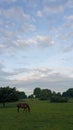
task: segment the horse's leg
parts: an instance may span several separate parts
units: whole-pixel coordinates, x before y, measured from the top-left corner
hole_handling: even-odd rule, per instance
[[[24,110],[23,108],[23,112],[24,114]]]
[[[28,112],[30,112],[30,107],[28,105]]]
[[[18,113],[19,111],[19,106],[18,108]]]

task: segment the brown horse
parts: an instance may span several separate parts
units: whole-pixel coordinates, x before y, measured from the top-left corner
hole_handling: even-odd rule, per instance
[[[26,103],[18,103],[17,105],[18,111],[19,113],[19,109],[22,108],[25,110],[25,109],[29,110],[27,111],[30,112],[30,108],[28,104]]]

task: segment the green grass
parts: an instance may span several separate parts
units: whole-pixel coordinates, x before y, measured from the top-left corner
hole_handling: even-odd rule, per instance
[[[6,104],[6,108],[4,108],[0,107],[0,130],[73,130],[73,102],[67,103],[50,103],[47,101],[30,100],[25,101],[29,103],[31,108],[31,112],[29,113],[25,111],[24,113],[22,108],[18,114],[16,106],[17,103],[8,103]]]

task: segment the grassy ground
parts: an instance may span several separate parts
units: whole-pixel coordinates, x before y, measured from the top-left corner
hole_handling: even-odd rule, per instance
[[[18,114],[16,106],[17,103],[10,103],[6,104],[6,108],[2,108],[1,106],[0,111],[0,130],[73,130],[73,105],[72,101],[71,103],[50,103],[47,101],[29,100],[31,101],[27,101],[25,102],[29,102],[31,108],[31,112],[29,113],[25,111],[26,112],[23,112],[22,108]]]

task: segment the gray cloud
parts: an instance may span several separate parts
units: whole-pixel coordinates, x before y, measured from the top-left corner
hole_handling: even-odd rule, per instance
[[[73,43],[69,45],[68,45],[64,47],[63,48],[64,53],[65,52],[69,52],[73,50]]]
[[[62,92],[66,90],[71,87],[72,87],[73,82],[73,78],[67,77],[64,76],[59,74],[60,75],[56,74],[51,74],[53,75],[48,75],[47,77],[43,77],[38,79],[34,79],[27,81],[23,81],[21,84],[21,82],[17,84],[17,85],[19,89],[21,85],[24,91],[26,87],[28,89],[26,90],[31,90],[31,92],[33,88],[34,89],[36,87],[44,88],[48,88],[52,90]]]
[[[20,80],[22,81],[16,80],[10,80],[4,81],[2,82],[1,80],[1,84],[4,86],[8,85],[13,86],[14,86],[18,89],[21,90],[21,89],[25,91],[29,96],[30,92],[31,94],[32,92],[35,87],[46,88],[51,89],[53,91],[63,92],[64,91],[71,87],[72,87],[73,82],[73,78],[67,77],[64,76],[56,73],[49,75],[45,77],[42,77],[38,79],[34,79],[26,80],[27,81],[23,80],[24,81]]]
[[[9,72],[10,71],[6,71],[6,68],[4,64],[2,63],[0,63],[0,78],[5,80],[6,78],[7,80],[11,78],[11,80],[13,76],[24,73],[28,73],[33,70],[30,69],[28,68],[23,67],[25,68],[17,68]]]
[[[8,85],[12,87],[16,87],[17,89],[22,90],[26,92],[28,94],[32,93],[33,89],[36,87],[44,88],[48,88],[54,91],[58,91],[62,92],[66,90],[71,87],[72,87],[73,82],[73,78],[62,74],[60,73],[55,72],[51,69],[47,68],[35,68],[34,70],[26,68],[23,68],[15,69],[15,72],[12,72],[12,74],[10,73],[8,73],[2,70],[3,68],[3,67],[0,63],[0,75],[2,75],[0,83],[1,86],[8,86]],[[22,73],[28,73],[27,77],[26,79],[24,75],[23,77],[25,78],[16,79],[6,78],[6,77],[10,76],[14,77],[12,76],[20,74]]]
[[[9,75],[10,76],[13,74],[9,72],[7,72],[3,69],[5,69],[5,67],[1,62],[0,65],[0,79],[7,79]]]

